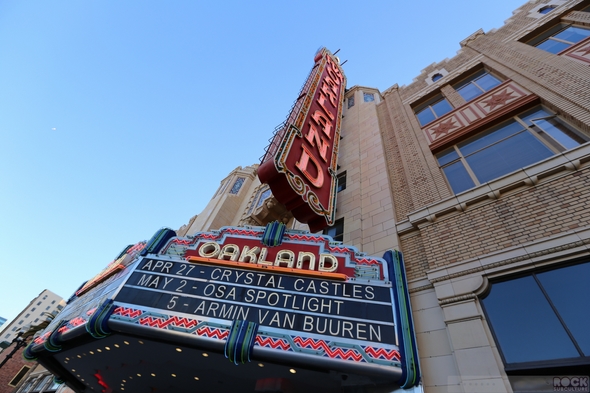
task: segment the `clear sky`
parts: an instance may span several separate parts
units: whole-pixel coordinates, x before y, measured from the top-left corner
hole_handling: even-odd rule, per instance
[[[350,86],[361,85],[385,90],[394,84],[409,84],[427,65],[455,55],[461,41],[479,28],[485,31],[501,26],[525,0],[468,0],[308,1],[208,1],[186,0],[162,1],[76,0],[42,1],[1,0],[0,11],[0,315],[11,321],[41,290],[48,289],[65,298],[114,259],[126,245],[150,238],[162,226],[177,229],[204,208],[224,177],[236,167],[257,163],[275,126],[283,121],[311,68],[315,51],[323,45],[339,54]]]

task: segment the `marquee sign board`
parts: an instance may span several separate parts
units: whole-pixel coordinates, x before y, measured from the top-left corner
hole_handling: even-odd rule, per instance
[[[326,236],[299,231],[286,231],[283,224],[275,222],[263,227],[225,227],[218,231],[199,233],[192,237],[176,237],[173,231],[162,229],[147,243],[129,247],[130,253],[118,256],[117,273],[109,273],[103,282],[104,272],[78,290],[62,313],[26,351],[28,358],[36,357],[53,372],[66,373],[48,359],[82,335],[100,338],[118,334],[127,334],[159,340],[186,348],[200,348],[222,354],[235,364],[252,362],[275,363],[358,376],[360,384],[389,384],[393,387],[409,388],[419,383],[419,371],[409,301],[400,252],[390,251],[382,258],[369,257]],[[107,384],[107,367],[100,379]]]
[[[276,199],[287,207],[299,221],[308,224],[313,233],[333,224],[335,211],[337,179],[336,175],[337,165],[338,145],[340,137],[340,126],[346,79],[337,59],[325,47],[316,53],[312,70],[285,123],[279,127],[258,169],[258,175],[262,183],[267,183]]]

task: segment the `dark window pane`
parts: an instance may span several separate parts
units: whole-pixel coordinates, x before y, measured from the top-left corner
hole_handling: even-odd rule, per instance
[[[469,101],[478,96],[484,93],[483,92],[483,91],[473,84],[471,83],[470,83],[462,87],[457,90],[462,97],[467,101]]]
[[[539,48],[548,52],[556,54],[569,47],[571,45],[569,44],[564,43],[549,39],[545,41],[536,46]]]
[[[590,30],[572,26],[571,26],[559,33],[554,36],[555,37],[569,42],[576,43],[589,36],[590,36]]]
[[[537,277],[572,334],[586,356],[590,356],[590,335],[588,331],[590,324],[590,314],[587,307],[590,303],[590,291],[587,286],[590,281],[590,262],[559,269],[537,274]]]
[[[455,194],[459,193],[475,186],[473,181],[466,170],[461,162],[457,162],[455,163],[443,168],[443,170],[452,189]]]
[[[470,156],[465,158],[481,184],[541,160],[552,155],[552,151],[545,146],[536,138],[526,131],[501,142],[495,144]]]
[[[435,120],[435,117],[430,107],[426,107],[426,108],[416,114],[417,117],[421,125],[423,126],[429,123],[434,120]]]
[[[442,153],[440,153],[437,157],[440,166],[441,165],[442,166],[458,158],[459,158],[459,156],[455,149],[451,149],[447,151]]]
[[[336,220],[333,226],[325,228],[323,233],[327,235],[332,237],[334,241],[343,241],[344,223],[344,219],[342,218],[337,220]]]
[[[532,276],[527,276],[517,279],[493,284],[490,294],[482,301],[500,347],[507,363],[514,363],[576,357],[580,356]]]
[[[440,117],[449,112],[453,109],[446,99],[443,99],[439,101],[432,105],[432,108],[438,117]]]
[[[348,108],[352,108],[350,107],[354,106],[354,97],[349,97],[348,100]]]
[[[549,6],[546,6],[541,8],[538,12],[542,14],[546,14],[552,11],[556,7],[553,5]]]
[[[475,83],[484,90],[487,91],[493,88],[501,83],[501,81],[493,76],[487,73],[480,78],[476,80],[475,79]]]
[[[338,175],[337,180],[337,193],[346,189],[346,183],[347,179],[346,176],[346,172],[343,173]]]
[[[471,140],[466,143],[458,146],[463,154],[464,155],[468,155],[487,146],[499,141],[524,129],[523,126],[513,120],[512,122],[505,124],[499,128],[494,130],[494,129],[475,139]]]
[[[439,80],[443,77],[442,74],[438,73],[434,75],[431,78],[432,81],[435,82]]]

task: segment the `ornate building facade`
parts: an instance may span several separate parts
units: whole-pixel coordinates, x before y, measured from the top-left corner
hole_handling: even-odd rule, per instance
[[[364,86],[352,86],[345,92],[338,151],[336,211],[333,224],[324,233],[369,255],[382,255],[390,249],[399,249],[404,255],[421,375],[421,389],[429,393],[478,392],[589,391],[590,337],[588,333],[590,293],[587,288],[590,277],[590,0],[533,0],[518,8],[501,28],[484,33],[480,30],[463,40],[456,56],[425,68],[410,86],[395,85],[384,91]],[[277,221],[294,230],[307,230],[275,197],[272,190],[257,177],[258,165],[236,168],[223,181],[206,208],[175,233],[180,237],[195,239],[205,232],[228,226],[257,227]]]
[[[408,86],[395,85],[382,92],[370,87],[354,86],[346,91],[338,164],[338,199],[335,225],[325,231],[333,237],[375,256],[393,247],[401,250],[405,256],[424,387],[426,392],[474,392],[547,391],[577,383],[587,390],[590,341],[588,313],[580,313],[590,299],[586,284],[590,278],[590,114],[590,2],[575,0],[528,1],[502,27],[486,33],[480,30],[463,40],[457,56],[429,66]],[[261,225],[279,219],[297,229],[305,229],[274,198],[266,186],[247,174],[238,188],[240,167],[224,181],[210,206],[221,204],[216,198],[226,199],[239,208],[222,225]],[[195,223],[183,233],[190,234],[215,227]]]

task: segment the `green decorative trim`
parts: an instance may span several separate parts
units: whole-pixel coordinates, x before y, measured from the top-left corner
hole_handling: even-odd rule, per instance
[[[255,342],[259,324],[252,322],[240,320],[235,320],[232,324],[229,336],[224,349],[225,356],[233,363],[237,365],[241,362],[243,364],[250,361],[250,355]]]
[[[394,285],[393,292],[396,304],[395,310],[398,322],[397,327],[397,332],[400,339],[400,350],[402,354],[402,377],[399,382],[402,389],[409,389],[418,385],[420,380],[420,374],[419,361],[411,309],[410,300],[402,253],[396,250],[390,250],[385,253],[384,258],[388,264],[390,279]]]
[[[283,238],[286,230],[286,226],[283,222],[274,221],[274,222],[267,224],[263,234],[261,242],[266,246],[271,247],[277,246],[282,244]]]

